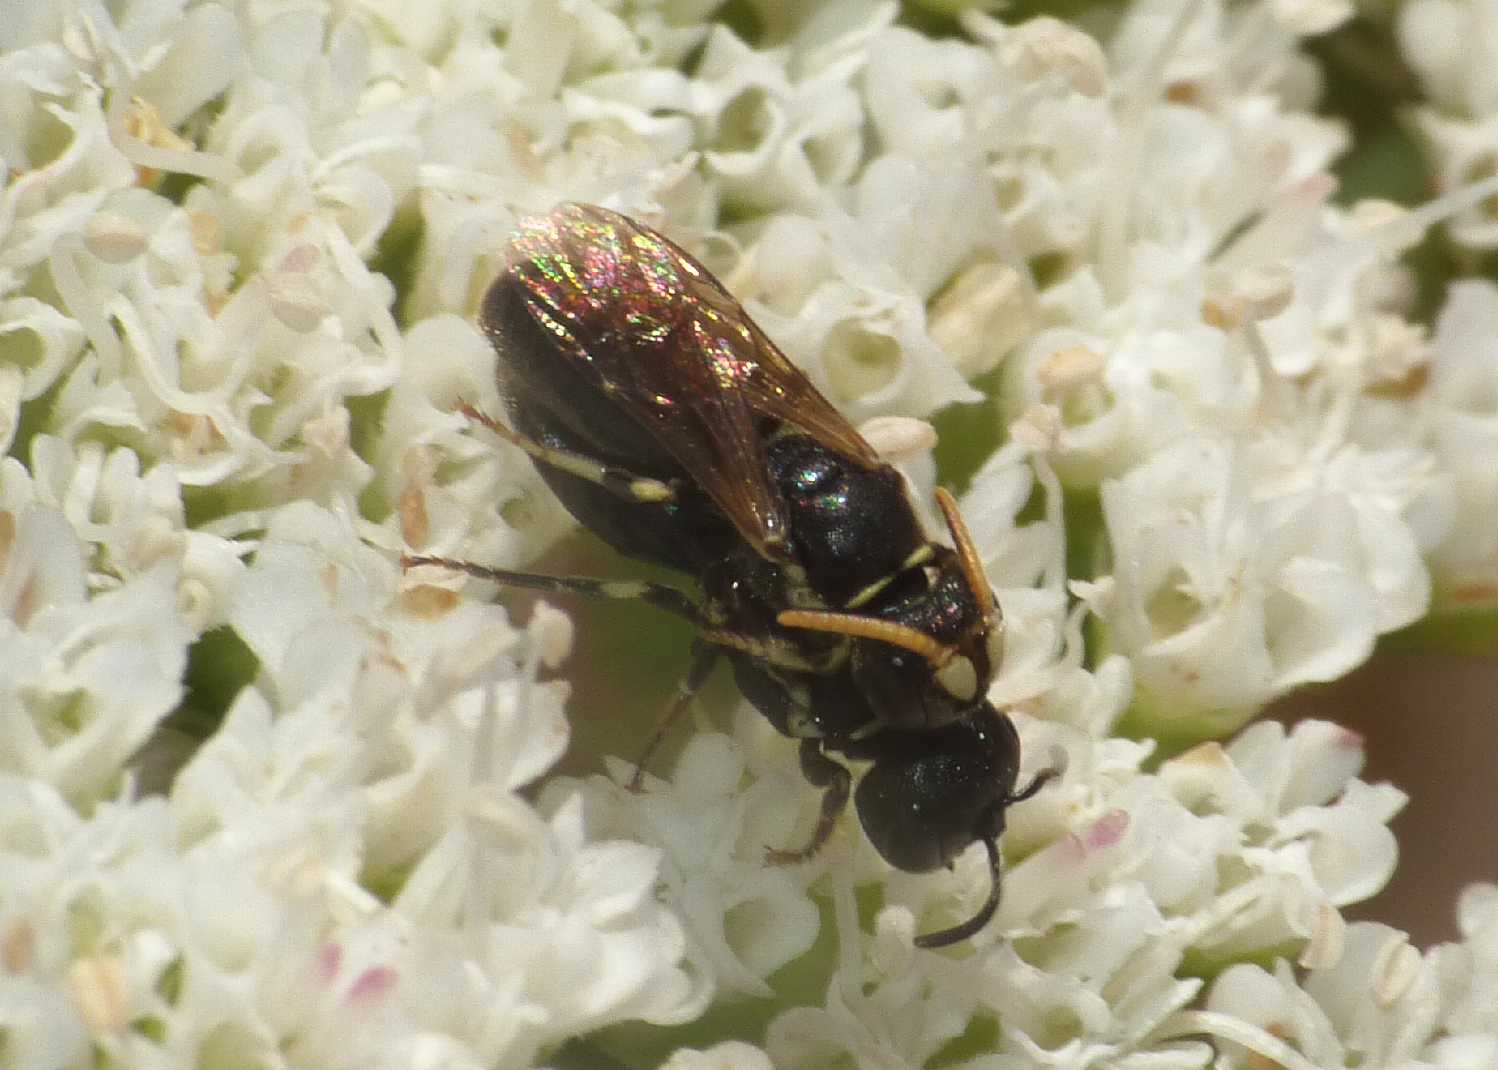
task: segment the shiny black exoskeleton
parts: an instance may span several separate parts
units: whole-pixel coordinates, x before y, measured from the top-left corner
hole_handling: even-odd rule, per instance
[[[719,658],[729,661],[742,694],[783,734],[800,740],[802,772],[825,793],[818,827],[804,848],[769,852],[777,864],[807,859],[825,842],[850,793],[852,777],[837,757],[870,761],[854,796],[862,826],[881,855],[899,869],[922,873],[948,864],[973,841],[985,844],[993,877],[990,898],[974,918],[916,941],[931,948],[967,938],[987,923],[999,901],[998,845],[1006,807],[1033,794],[1053,774],[1044,772],[1018,791],[1019,741],[1011,721],[986,700],[1000,634],[999,610],[950,496],[937,492],[955,547],[926,538],[902,480],[772,344],[704,267],[658,233],[600,207],[567,204],[546,218],[525,222],[511,246],[509,264],[484,297],[479,323],[498,353],[498,379],[514,430],[467,409],[470,415],[531,454],[543,478],[577,520],[622,552],[688,573],[700,585],[700,600],[663,585],[513,573],[435,557],[408,557],[407,564],[443,564],[507,584],[609,597],[637,597],[692,620],[698,629],[694,659],[671,716],[684,709]]]

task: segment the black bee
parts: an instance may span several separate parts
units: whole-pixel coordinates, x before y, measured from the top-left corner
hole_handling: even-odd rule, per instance
[[[1006,808],[1035,794],[1056,771],[1043,771],[1018,791],[1019,741],[1012,722],[985,699],[1001,634],[1000,611],[951,495],[936,492],[954,544],[951,548],[926,538],[902,479],[789,361],[701,263],[656,231],[600,206],[569,204],[521,224],[504,269],[483,300],[479,323],[498,354],[497,376],[514,430],[465,407],[467,414],[531,454],[540,474],[576,519],[623,553],[688,573],[699,583],[700,599],[666,585],[515,573],[443,558],[410,555],[404,565],[442,565],[504,584],[610,598],[637,598],[692,621],[698,630],[691,667],[646,756],[721,658],[730,664],[741,692],[785,735],[799,740],[803,775],[823,792],[820,819],[808,844],[767,854],[776,865],[808,859],[826,841],[851,792],[852,776],[838,757],[872,762],[853,793],[864,831],[884,858],[900,870],[923,873],[948,864],[975,840],[986,846],[992,875],[991,894],[976,916],[916,941],[928,949],[964,940],[988,923],[1001,897],[999,838]]]

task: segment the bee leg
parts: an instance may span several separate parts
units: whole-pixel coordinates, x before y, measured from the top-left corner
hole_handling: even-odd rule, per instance
[[[447,557],[419,555],[402,555],[400,562],[404,569],[427,565],[446,568],[499,584],[554,593],[568,593],[596,599],[618,599],[637,600],[685,619],[700,627],[702,622],[699,608],[685,593],[671,586],[647,581],[622,580],[618,581],[576,576],[558,576],[518,572],[490,567]]]
[[[800,762],[803,775],[814,786],[824,789],[819,817],[813,835],[805,847],[797,850],[766,848],[766,860],[768,864],[781,866],[799,863],[810,859],[820,850],[830,836],[837,818],[845,807],[850,794],[851,776],[847,768],[827,756],[822,749],[822,741],[818,739],[803,739],[800,746]]]
[[[658,723],[636,763],[635,771],[626,789],[637,794],[641,790],[647,764],[670,728],[690,706],[693,700],[705,684],[721,652],[717,649],[702,643],[695,643],[693,653],[693,659],[685,676],[678,687],[678,692]]]
[[[464,402],[457,407],[459,412],[524,451],[538,463],[595,484],[627,502],[644,504],[672,502],[676,499],[676,488],[672,483],[641,475],[596,460],[581,454],[546,446],[520,434]]]
[[[1004,805],[1006,806],[1027,800],[1039,792],[1046,784],[1062,775],[1063,769],[1052,766],[1035,773],[1025,787],[1015,792],[1004,799]]]

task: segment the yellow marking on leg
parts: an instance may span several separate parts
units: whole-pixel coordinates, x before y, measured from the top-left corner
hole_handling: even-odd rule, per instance
[[[594,460],[578,453],[551,448],[535,441],[502,424],[466,403],[460,403],[457,411],[523,451],[539,463],[603,487],[621,496],[646,504],[675,501],[676,490],[667,482],[634,474]]]
[[[675,493],[669,485],[658,480],[646,477],[640,477],[634,479],[630,484],[629,489],[632,495],[638,500],[644,503],[655,503],[675,500]]]

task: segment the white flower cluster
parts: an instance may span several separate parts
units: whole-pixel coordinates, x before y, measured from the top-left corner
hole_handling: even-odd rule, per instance
[[[1424,141],[1437,182],[1445,189],[1455,189],[1493,174],[1498,145],[1498,83],[1490,59],[1490,43],[1498,29],[1498,11],[1482,0],[1414,0],[1400,6],[1397,29],[1402,56],[1418,77],[1425,99],[1411,112],[1418,132]],[[1498,247],[1498,221],[1494,218],[1491,201],[1467,207],[1453,218],[1447,231],[1453,240],[1479,250]]]
[[[1059,175],[1063,147],[1081,141],[1047,114],[1031,118],[1011,106],[1005,142],[1039,143],[1021,188],[1065,190],[1075,229],[1024,251],[1064,258],[1063,276],[1038,291],[1027,338],[1006,368],[1005,400],[1011,413],[1048,405],[1059,415],[1052,460],[1070,492],[1099,496],[1102,528],[1093,550],[1104,579],[1081,590],[1097,614],[1102,647],[1130,657],[1138,686],[1129,722],[1135,730],[1194,739],[1232,729],[1298,683],[1335,679],[1367,657],[1376,636],[1420,619],[1431,601],[1427,560],[1453,531],[1455,489],[1425,430],[1420,386],[1429,375],[1426,340],[1398,311],[1401,277],[1392,259],[1419,234],[1419,224],[1388,205],[1331,206],[1327,165],[1346,143],[1339,129],[1300,110],[1315,75],[1295,49],[1294,22],[1278,23],[1266,8],[1147,3],[1131,6],[1109,47],[1116,94],[1090,102],[1088,155]]]
[[[1498,287],[1487,281],[1465,280],[1452,286],[1431,341],[1430,381],[1427,417],[1431,447],[1455,489],[1457,517],[1451,535],[1436,548],[1431,563],[1439,579],[1445,606],[1455,611],[1492,609],[1498,602],[1498,531],[1492,521],[1498,500],[1498,475],[1486,461],[1498,447],[1498,318]]]
[[[1462,611],[1498,605],[1498,541],[1491,519],[1498,496],[1498,484],[1484,460],[1498,444],[1498,354],[1490,328],[1498,318],[1498,291],[1485,283],[1467,282],[1453,288],[1431,341],[1429,423],[1432,447],[1455,484],[1459,520],[1432,560],[1446,607]],[[1414,0],[1399,11],[1399,43],[1429,100],[1412,111],[1436,181],[1446,190],[1494,175],[1498,151],[1498,97],[1490,55],[1498,26],[1498,13],[1491,4],[1465,0]],[[1498,245],[1498,231],[1490,200],[1464,208],[1448,228],[1453,241],[1484,253]]]
[[[490,357],[457,317],[430,317],[410,334],[434,359],[408,364],[388,278],[369,267],[417,190],[439,99],[410,91],[437,73],[407,43],[384,36],[378,20],[339,18],[315,5],[139,3],[123,5],[11,3],[0,18],[0,159],[0,439],[9,454],[0,465],[0,1050],[7,1067],[173,1066],[222,1060],[270,1065],[528,1066],[569,1037],[624,1018],[668,1023],[697,1015],[711,991],[710,979],[684,969],[681,926],[655,899],[656,852],[587,834],[576,802],[544,818],[518,793],[554,763],[568,739],[560,687],[535,678],[566,651],[567,624],[547,611],[521,632],[498,609],[461,602],[449,591],[403,585],[390,548],[443,524],[477,525],[496,497],[487,465],[458,514],[453,495],[422,497],[436,465],[430,442],[466,443],[453,416],[408,398],[417,390],[481,393]],[[231,630],[259,671],[162,796],[142,796],[133,785],[173,738],[167,715],[194,712],[184,686],[192,643],[216,629]],[[394,398],[383,426],[352,399]],[[383,485],[364,456],[389,465]]]
[[[737,1040],[672,1055],[669,1067],[1029,1066],[1491,1066],[1498,1041],[1498,892],[1475,888],[1462,902],[1463,943],[1418,953],[1378,926],[1344,924],[1338,908],[1374,893],[1392,869],[1398,792],[1359,782],[1357,738],[1330,725],[1252,726],[1230,744],[1204,743],[1165,762],[1109,731],[1197,739],[1232,731],[1289,687],[1346,673],[1381,634],[1425,615],[1435,585],[1454,605],[1491,601],[1498,586],[1495,497],[1498,289],[1459,286],[1430,339],[1404,318],[1399,253],[1446,215],[1480,241],[1472,188],[1408,215],[1381,203],[1335,207],[1326,169],[1347,138],[1312,112],[1319,75],[1299,44],[1351,15],[1343,0],[1143,0],[1074,26],[1046,17],[1011,26],[969,10],[944,40],[905,27],[890,0],[734,5],[765,46],[714,20],[716,0],[503,0],[492,3],[10,0],[0,23],[0,918],[0,1061],[9,1066],[528,1067],[570,1039],[619,1022],[683,1023],[712,1001],[774,998],[778,972],[835,929],[824,999],[774,1014],[761,1051]],[[671,776],[634,795],[614,776],[540,781],[565,749],[564,686],[537,680],[568,648],[567,621],[542,606],[527,626],[395,563],[404,548],[523,568],[572,523],[519,452],[468,433],[456,404],[499,412],[490,347],[468,320],[518,219],[567,199],[607,203],[658,224],[696,250],[849,418],[920,416],[992,393],[1010,439],[979,469],[961,504],[1006,614],[1005,658],[990,697],[1020,723],[1026,775],[1064,755],[1065,777],[1009,816],[1007,893],[997,921],[956,955],[915,951],[912,934],[971,915],[987,891],[981,852],[936,875],[892,874],[849,822],[810,865],[767,869],[762,850],[803,839],[817,807],[784,740],[745,706],[732,732],[693,738]],[[1418,31],[1432,98],[1481,124],[1488,65],[1451,63]],[[187,713],[223,717],[158,795],[139,788]],[[252,669],[227,709],[195,711],[216,643],[228,635]],[[1481,5],[1414,0],[1405,20],[1452,26],[1488,18]],[[927,455],[906,465],[923,502],[935,475]],[[1445,173],[1451,190],[1489,175],[1458,160]],[[1089,581],[1068,583],[1067,562],[1092,558]]]
[[[1469,1070],[1492,1066],[1498,1058],[1498,1017],[1492,997],[1493,975],[1498,966],[1498,885],[1469,886],[1457,907],[1462,943],[1439,945],[1423,954],[1409,944],[1403,934],[1378,923],[1361,922],[1348,926],[1338,958],[1323,965],[1314,965],[1300,982],[1283,959],[1270,970],[1244,962],[1228,968],[1216,980],[1202,1010],[1181,1014],[1180,1027],[1213,1035],[1220,1041],[1220,1065],[1235,1070],[1275,1063],[1289,1070],[1321,1070],[1360,1067],[1434,1067]]]
[[[536,682],[537,669],[564,656],[571,629],[557,613],[540,612],[524,632],[509,626],[501,610],[423,586],[397,593],[397,567],[325,510],[307,503],[278,511],[251,565],[229,582],[226,621],[255,655],[261,671],[163,796],[138,797],[128,788],[86,810],[71,804],[106,773],[117,779],[138,737],[111,734],[156,724],[175,702],[188,630],[174,603],[175,562],[84,603],[81,547],[61,512],[36,505],[21,513],[6,576],[17,583],[7,622],[18,630],[4,731],[8,770],[0,778],[0,1018],[7,1066],[177,1066],[220,1058],[271,1065],[525,1067],[568,1037],[626,1017],[667,1023],[696,1016],[712,989],[705,976],[684,968],[681,926],[655,899],[656,852],[586,834],[576,800],[543,819],[517,792],[553,764],[568,740],[561,685]]]
[[[1451,536],[1437,547],[1432,560],[1443,607],[1453,610],[1491,609],[1498,604],[1498,539],[1491,520],[1498,497],[1498,480],[1485,460],[1498,445],[1498,342],[1491,329],[1498,320],[1498,292],[1491,284],[1469,281],[1453,286],[1429,346],[1428,431],[1430,446],[1455,487],[1457,515]],[[1415,0],[1400,7],[1398,27],[1402,54],[1418,76],[1428,101],[1411,110],[1436,182],[1446,190],[1493,177],[1498,154],[1498,88],[1491,59],[1492,43],[1498,33],[1498,10],[1479,0]],[[1471,204],[1454,217],[1447,231],[1454,242],[1483,253],[1498,247],[1498,231],[1491,199]]]

